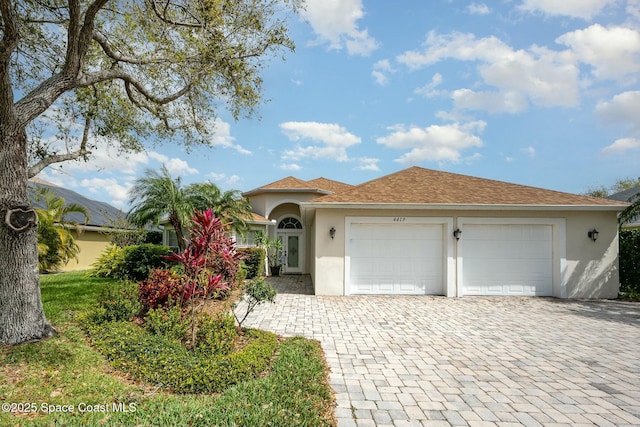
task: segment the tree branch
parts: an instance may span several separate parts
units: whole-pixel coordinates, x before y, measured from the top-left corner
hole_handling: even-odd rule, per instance
[[[93,38],[101,47],[104,53],[110,58],[116,61],[120,62],[124,62],[129,64],[140,65],[144,65],[158,63],[165,61],[168,61],[168,58],[160,57],[145,60],[135,57],[128,56],[119,54],[112,49],[106,37],[100,33],[94,32],[93,34]]]
[[[87,117],[85,121],[85,127],[84,125],[83,135],[79,149],[75,151],[69,151],[64,154],[58,154],[47,156],[28,168],[28,177],[31,178],[36,175],[49,165],[69,160],[73,160],[86,157],[91,154],[86,148],[88,142],[89,132],[91,124],[91,118]]]
[[[192,13],[191,15],[197,23],[192,23],[182,22],[168,18],[167,15],[167,11],[170,5],[170,1],[166,0],[163,2],[165,3],[162,13],[158,8],[157,3],[162,3],[157,0],[150,0],[149,2],[153,11],[157,18],[166,23],[176,26],[191,28],[201,28],[204,26]],[[181,9],[185,13],[189,12],[184,7],[177,5],[173,5]]]
[[[105,70],[84,75],[77,83],[76,87],[87,87],[97,83],[112,80],[121,80],[132,87],[148,101],[160,105],[164,105],[176,100],[190,91],[195,82],[188,82],[185,86],[171,94],[164,97],[157,96],[150,91],[137,79],[130,74],[120,69],[113,69],[111,70]]]

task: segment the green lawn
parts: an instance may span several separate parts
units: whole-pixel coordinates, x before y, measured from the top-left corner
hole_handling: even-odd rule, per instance
[[[102,355],[88,345],[84,332],[75,321],[75,313],[90,308],[102,288],[113,282],[108,279],[84,278],[82,272],[41,276],[43,302],[47,316],[60,333],[56,337],[42,342],[10,347],[0,347],[0,403],[4,404],[0,417],[0,426],[100,425],[109,426],[210,426],[215,425],[334,426],[333,395],[328,385],[327,370],[320,345],[316,341],[299,338],[283,340],[267,375],[237,385],[218,395],[176,395],[127,380],[124,375],[114,371]]]

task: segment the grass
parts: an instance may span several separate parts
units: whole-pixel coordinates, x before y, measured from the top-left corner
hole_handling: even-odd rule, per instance
[[[0,426],[98,425],[113,426],[143,425],[148,426],[274,425],[281,426],[334,426],[333,397],[327,378],[327,369],[319,342],[298,337],[283,340],[267,375],[235,385],[218,395],[176,395],[133,382],[112,369],[104,357],[88,345],[83,331],[75,320],[75,314],[92,306],[100,290],[113,282],[107,279],[84,278],[82,272],[41,276],[42,296],[46,314],[59,332],[55,338],[36,343],[0,348],[0,404],[13,403],[15,409],[22,409],[22,414],[0,411]]]

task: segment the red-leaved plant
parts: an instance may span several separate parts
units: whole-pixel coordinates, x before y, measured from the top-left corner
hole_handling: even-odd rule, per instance
[[[179,262],[184,268],[185,275],[182,290],[181,301],[184,306],[191,301],[192,323],[192,340],[195,340],[195,331],[196,317],[195,300],[199,298],[224,298],[227,294],[237,283],[237,276],[243,255],[236,250],[235,242],[227,235],[224,224],[209,209],[204,211],[196,211],[192,219],[193,226],[190,231],[190,242],[184,251],[167,256],[167,259]]]

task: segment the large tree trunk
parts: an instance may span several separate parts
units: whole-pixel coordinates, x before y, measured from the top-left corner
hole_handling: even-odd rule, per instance
[[[28,209],[27,182],[27,144],[25,129],[11,129],[11,124],[0,122],[0,206],[0,344],[14,344],[38,340],[54,335],[55,331],[45,317],[41,299],[38,269],[37,238],[37,228],[34,223],[20,231],[12,230],[5,222],[7,211],[15,208]]]

